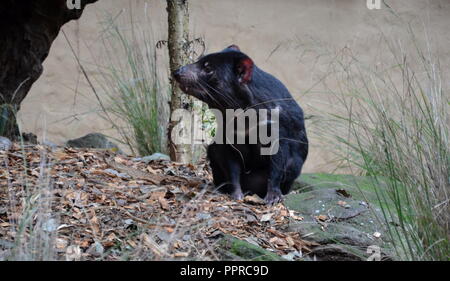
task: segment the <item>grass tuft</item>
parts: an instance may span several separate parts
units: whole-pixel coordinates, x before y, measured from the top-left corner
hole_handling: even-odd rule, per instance
[[[401,41],[391,38],[383,33],[380,38],[380,46],[385,52],[386,58],[385,63],[372,67],[362,63],[352,52],[344,51],[331,63],[332,75],[338,82],[338,87],[329,90],[344,110],[332,114],[326,129],[329,141],[337,142],[340,155],[355,174],[359,173],[370,177],[382,210],[390,240],[399,258],[409,260],[450,260],[450,149],[449,134],[450,130],[449,95],[443,81],[444,73],[437,55],[433,53],[429,39],[421,40],[427,44],[421,47],[413,29],[408,27],[409,41],[406,45],[414,47],[405,50]]]

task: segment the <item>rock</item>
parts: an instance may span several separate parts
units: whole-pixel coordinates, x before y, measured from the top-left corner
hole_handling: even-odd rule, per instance
[[[228,235],[227,235],[218,242],[223,253],[222,254],[224,259],[231,259],[236,260],[236,259],[256,261],[280,261],[284,260],[283,258],[258,246],[248,242],[240,240]]]
[[[131,219],[126,219],[125,221],[124,219],[125,228],[127,228],[129,226],[134,224],[134,221]]]
[[[356,228],[348,223],[329,223],[324,227],[316,222],[311,220],[312,221],[306,221],[290,223],[287,229],[288,231],[297,232],[302,236],[309,240],[312,240],[320,244],[324,244],[339,243],[347,245],[356,246],[367,247],[375,243],[370,237],[367,232]]]
[[[114,150],[118,152],[120,151],[117,145],[108,140],[105,135],[98,133],[92,133],[82,137],[67,141],[66,146],[77,148],[87,148],[106,149],[110,149]]]
[[[314,257],[318,260],[325,261],[362,261],[366,259],[365,254],[365,250],[340,244],[329,244],[327,245],[319,246],[315,248],[309,255]]]
[[[53,231],[57,230],[58,226],[57,220],[53,218],[51,218],[47,220],[42,224],[42,228],[44,231],[51,232],[55,232]]]
[[[359,204],[361,202],[350,198],[346,198],[336,192],[336,189],[318,189],[310,191],[286,196],[286,205],[291,209],[306,215],[326,215],[333,220],[337,221],[340,220],[346,220],[357,216],[370,210],[367,207]],[[339,203],[345,200],[345,206],[340,205]]]
[[[32,133],[22,133],[22,136],[21,134],[24,143],[35,145],[38,144],[38,139],[36,135]]]
[[[197,219],[202,220],[207,220],[211,218],[211,215],[207,213],[197,213],[196,215]]]
[[[113,169],[107,168],[109,169],[105,169],[103,172],[109,175],[114,177],[118,177],[124,179],[131,179],[131,175],[130,177],[129,175],[125,173],[121,173]]]
[[[155,153],[149,156],[146,156],[141,158],[141,161],[145,161],[143,162],[148,163],[152,161],[161,160],[165,160],[170,161],[170,157],[167,155],[160,153]]]
[[[297,251],[292,251],[294,252],[291,252],[287,254],[282,256],[282,258],[284,258],[286,260],[290,261],[294,261],[296,259],[302,258],[302,254],[301,253]]]
[[[0,136],[0,150],[6,151],[10,150],[12,146],[12,142],[7,138],[3,137]]]
[[[366,251],[369,247],[380,247],[382,259],[392,259],[392,252],[388,242],[383,240],[386,229],[381,223],[383,216],[377,204],[376,196],[372,190],[367,177],[356,177],[345,175],[308,174],[297,180],[295,186],[296,192],[289,194],[285,197],[285,205],[291,210],[298,212],[304,217],[303,221],[292,220],[285,230],[299,233],[304,239],[314,241],[322,246],[314,248],[313,254],[320,260],[366,260],[369,255]],[[362,204],[363,200],[368,199],[369,203]],[[319,217],[325,217],[321,221]]]

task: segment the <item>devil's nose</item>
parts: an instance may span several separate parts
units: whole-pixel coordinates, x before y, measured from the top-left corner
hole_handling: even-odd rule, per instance
[[[172,76],[175,78],[179,78],[184,70],[184,67],[181,67],[176,70],[172,72]]]

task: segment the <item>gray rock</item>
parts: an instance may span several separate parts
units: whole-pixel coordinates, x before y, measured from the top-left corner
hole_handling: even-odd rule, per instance
[[[369,211],[368,207],[359,204],[360,202],[351,198],[347,198],[337,193],[335,189],[324,188],[301,193],[288,195],[286,199],[286,203],[290,208],[299,212],[305,215],[326,215],[333,220],[347,220],[358,216],[365,212]],[[337,203],[340,201],[344,201],[346,202],[345,206],[341,206]]]
[[[6,151],[10,150],[12,146],[12,142],[7,138],[5,137],[1,137],[0,135],[0,150]]]
[[[259,246],[253,244],[246,241],[240,240],[231,236],[227,235],[225,237],[221,238],[217,245],[220,247],[221,256],[220,258],[224,260],[229,260],[231,256],[233,260],[236,260],[236,256],[239,259],[255,261],[281,261],[286,260],[276,254],[269,251]]]
[[[124,179],[128,179],[132,178],[127,174],[125,173],[121,173],[113,169],[107,168],[109,169],[105,169],[104,172],[117,177]]]
[[[310,255],[315,257],[317,260],[324,261],[363,261],[367,259],[364,249],[360,248],[350,247],[346,245],[342,244],[329,244],[320,246],[314,248],[313,252],[310,253]]]
[[[161,160],[165,160],[169,161],[170,159],[170,157],[168,155],[160,153],[155,153],[149,156],[142,157],[142,159],[140,159],[146,163],[148,163],[152,161]]]
[[[207,213],[197,213],[196,215],[197,219],[202,220],[207,220],[211,218],[211,215]]]
[[[22,135],[21,135],[24,142],[28,144],[34,144],[32,145],[38,144],[38,139],[36,135],[32,133],[22,133]]]
[[[127,228],[129,226],[134,224],[134,221],[131,219],[128,219],[124,220],[125,227]]]
[[[66,146],[70,147],[79,148],[87,148],[108,149],[116,149],[120,154],[120,151],[117,145],[107,139],[105,135],[98,133],[92,133],[82,137],[67,141]]]
[[[58,227],[57,219],[51,218],[49,219],[43,223],[42,228],[44,231],[51,232],[55,231]]]
[[[302,258],[302,254],[301,253],[297,251],[292,251],[294,252],[291,252],[285,255],[282,255],[281,257],[286,260],[290,261],[294,261],[295,259]]]
[[[306,236],[306,239],[312,240],[320,244],[326,244],[339,243],[347,245],[365,247],[375,244],[374,240],[369,238],[369,234],[366,231],[355,228],[352,224],[346,223],[328,223],[325,229],[319,224],[313,221],[306,222],[290,223],[287,229],[290,232],[298,232],[302,236]]]
[[[384,227],[378,223],[377,217],[382,217],[382,215],[376,208],[372,208],[367,204],[361,204],[361,200],[350,197],[343,196],[342,193],[336,192],[336,188],[318,188],[312,185],[311,188],[299,193],[292,193],[286,196],[285,203],[289,209],[297,211],[304,217],[304,221],[293,221],[286,227],[286,231],[293,232],[298,232],[304,239],[316,242],[322,246],[314,248],[313,254],[320,260],[365,260],[368,255],[365,251],[369,246],[376,245],[381,248],[383,257],[388,259],[389,246],[381,239],[374,239],[372,234],[377,231],[381,232]],[[316,218],[319,215],[327,216],[325,221],[320,221]]]

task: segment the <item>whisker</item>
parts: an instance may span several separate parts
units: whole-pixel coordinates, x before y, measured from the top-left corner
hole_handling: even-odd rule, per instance
[[[205,86],[206,86],[213,91],[222,97],[227,100],[228,101],[226,101],[228,105],[236,107],[239,107],[239,105],[233,98],[228,96],[224,94],[218,90],[211,86],[206,83],[205,82]],[[231,100],[231,104],[230,102]]]
[[[198,83],[199,85],[202,89],[205,94],[213,100],[220,106],[223,107],[223,105],[213,96],[209,93],[207,89],[203,86],[201,82]]]

